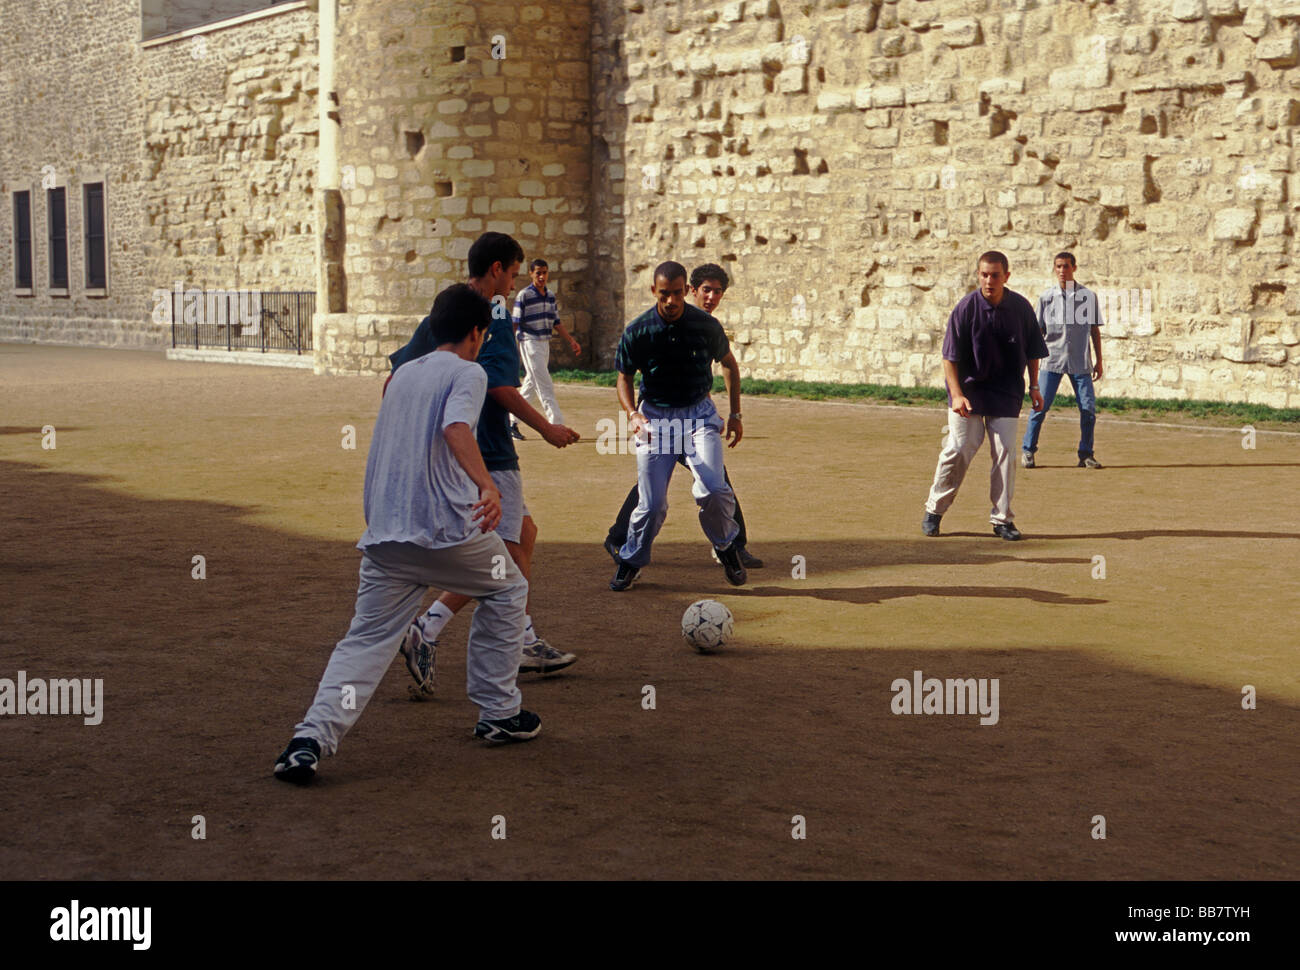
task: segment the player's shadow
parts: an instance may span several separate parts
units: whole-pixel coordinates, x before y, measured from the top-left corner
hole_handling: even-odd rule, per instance
[[[1300,462],[1224,462],[1222,463],[1176,463],[1154,464],[1105,464],[1105,470],[1133,469],[1171,469],[1194,468],[1239,469],[1300,467]],[[1036,463],[1034,473],[1042,471],[1078,470],[1077,464],[1048,464]]]
[[[765,586],[744,586],[733,591],[735,596],[770,597],[809,597],[822,600],[860,605],[871,605],[895,599],[922,596],[932,596],[944,598],[999,598],[1027,600],[1038,603],[1058,605],[1104,605],[1108,600],[1091,597],[1079,597],[1053,591],[1023,587],[1009,587],[959,586],[955,585],[929,586],[811,587],[800,585],[787,587]]]
[[[1152,538],[1201,538],[1234,539],[1300,539],[1300,533],[1234,530],[1184,529],[1150,529],[1141,530],[1090,533],[1054,534],[1039,534],[1033,537],[1045,540],[1095,539],[1140,540]]]

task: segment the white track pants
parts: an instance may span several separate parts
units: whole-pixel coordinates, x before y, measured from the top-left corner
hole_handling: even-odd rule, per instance
[[[950,409],[948,435],[940,455],[926,507],[926,512],[943,515],[952,504],[972,460],[979,450],[987,434],[992,460],[990,483],[990,497],[992,505],[990,520],[994,525],[1014,522],[1011,504],[1014,487],[1015,463],[1014,458],[1017,448],[1017,418],[974,415],[963,417]]]
[[[550,339],[523,335],[519,340],[520,355],[525,369],[525,377],[520,393],[526,401],[535,394],[541,404],[541,409],[552,424],[563,424],[563,416],[556,401],[554,388],[548,367],[549,363]]]
[[[372,546],[363,553],[355,612],[348,634],[335,646],[309,711],[295,730],[295,737],[312,737],[320,743],[324,754],[335,754],[341,737],[354,725],[386,673],[429,586],[478,599],[469,631],[467,666],[468,696],[480,709],[482,719],[510,718],[520,711],[521,695],[516,683],[521,656],[528,585],[496,532],[487,532],[454,547],[432,550],[407,543],[390,542]]]

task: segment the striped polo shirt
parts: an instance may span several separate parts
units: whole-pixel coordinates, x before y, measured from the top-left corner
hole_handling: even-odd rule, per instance
[[[557,304],[554,296],[549,290],[545,293],[540,293],[532,283],[518,293],[515,300],[512,316],[513,323],[520,334],[538,337],[551,337],[555,325],[559,322]]]

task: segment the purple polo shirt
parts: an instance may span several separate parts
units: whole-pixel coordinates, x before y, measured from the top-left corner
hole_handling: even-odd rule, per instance
[[[1019,417],[1025,394],[1024,376],[1028,360],[1046,358],[1048,354],[1033,308],[1023,296],[1006,288],[999,306],[993,307],[977,288],[961,299],[950,315],[942,348],[943,359],[956,363],[961,386],[974,414],[990,417]]]

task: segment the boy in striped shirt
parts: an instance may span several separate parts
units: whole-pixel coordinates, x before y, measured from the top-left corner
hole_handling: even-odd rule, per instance
[[[526,377],[519,392],[525,400],[536,395],[548,420],[555,424],[563,424],[563,417],[557,403],[549,369],[549,352],[552,333],[556,332],[567,341],[574,356],[581,353],[581,346],[567,331],[559,319],[555,296],[547,288],[549,269],[546,260],[534,259],[530,264],[531,284],[516,295],[512,316]],[[511,421],[511,435],[518,440],[524,440],[516,420]]]

